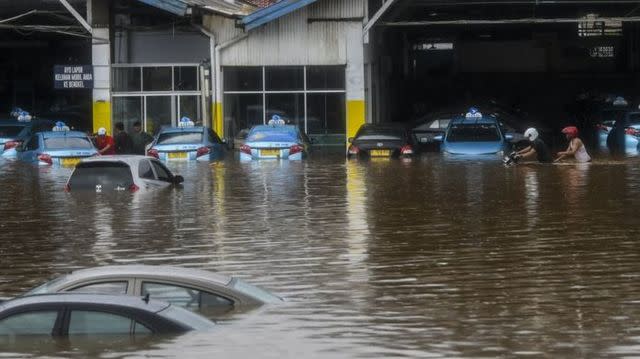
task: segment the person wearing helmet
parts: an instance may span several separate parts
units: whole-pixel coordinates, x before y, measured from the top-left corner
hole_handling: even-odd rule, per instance
[[[578,136],[579,130],[574,126],[568,126],[563,129],[562,132],[570,142],[566,151],[558,152],[557,157],[554,162],[562,161],[561,160],[570,156],[574,156],[577,162],[581,162],[582,163],[591,161],[591,158],[587,152],[583,142]]]
[[[98,130],[96,138],[96,146],[100,155],[115,155],[115,142],[113,138],[107,134],[106,129],[102,127]]]
[[[516,153],[518,159],[525,160],[532,160],[536,159],[542,163],[550,163],[553,161],[550,150],[544,142],[539,136],[538,131],[534,128],[530,128],[525,131],[524,136],[530,143],[527,147],[517,152]]]

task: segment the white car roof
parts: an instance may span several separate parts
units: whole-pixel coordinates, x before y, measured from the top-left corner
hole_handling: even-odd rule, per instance
[[[123,162],[131,166],[136,165],[142,160],[146,159],[155,160],[154,157],[139,155],[109,155],[107,156],[103,156],[89,157],[81,160],[81,163],[85,163],[90,162],[90,163],[99,162]]]
[[[109,277],[117,276],[120,277],[136,277],[163,278],[171,280],[180,280],[206,282],[212,282],[221,285],[226,285],[230,283],[233,278],[221,274],[203,270],[173,266],[137,265],[112,265],[76,270],[66,275],[65,282],[81,280],[90,278]]]

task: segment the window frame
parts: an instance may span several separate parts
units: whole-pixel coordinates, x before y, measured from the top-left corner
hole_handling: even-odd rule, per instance
[[[162,281],[157,279],[147,278],[140,278],[137,284],[139,291],[139,295],[143,297],[143,287],[145,284],[149,284],[174,287],[184,289],[187,291],[192,290],[200,292],[202,297],[202,293],[222,298],[230,302],[230,307],[235,307],[238,303],[242,303],[239,299],[231,295],[226,292],[216,291],[189,283],[166,281]],[[202,309],[201,302],[198,302],[197,308]],[[153,298],[153,294],[149,297]],[[173,305],[180,306],[175,304]],[[163,299],[161,300],[167,301]]]

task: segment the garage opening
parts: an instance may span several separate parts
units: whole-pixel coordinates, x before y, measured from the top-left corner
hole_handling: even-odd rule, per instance
[[[519,130],[531,125],[548,127],[548,133],[555,134],[563,125],[574,124],[585,129],[584,136],[589,145],[597,143],[596,133],[597,115],[600,108],[611,105],[611,98],[622,96],[633,106],[638,106],[638,71],[640,60],[638,45],[640,12],[640,1],[466,1],[394,0],[383,2],[370,0],[370,18],[376,20],[369,33],[369,62],[370,120],[374,122],[414,122],[436,113],[463,112],[470,106],[507,113],[519,121]]]
[[[59,2],[46,2],[34,0],[6,1],[0,4],[0,35],[0,118],[8,118],[12,109],[18,107],[39,117],[65,121],[71,127],[82,130],[91,130],[92,100],[91,89],[56,89],[54,85],[54,65],[91,65],[91,37]],[[86,1],[69,1],[79,13],[86,14]]]

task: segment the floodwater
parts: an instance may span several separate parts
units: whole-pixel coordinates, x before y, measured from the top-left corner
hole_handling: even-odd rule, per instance
[[[34,341],[24,340],[1,350],[2,356],[99,357],[267,358],[512,357],[618,357],[639,355],[640,349],[640,221],[640,160],[612,161],[602,158],[590,164],[503,166],[498,159],[485,161],[449,160],[434,154],[410,161],[384,160],[347,162],[342,156],[318,156],[303,162],[272,161],[240,163],[233,159],[214,164],[169,164],[187,179],[182,189],[144,194],[68,194],[62,190],[70,169],[38,168],[14,162],[0,162],[0,296],[14,296],[56,275],[78,268],[110,264],[167,264],[209,269],[242,278],[285,297],[287,302],[225,317],[213,332],[193,333],[170,337]]]

